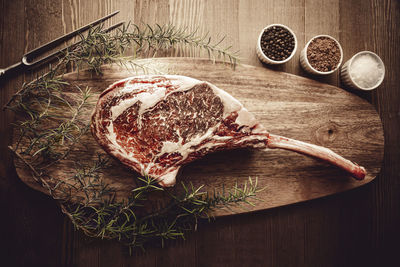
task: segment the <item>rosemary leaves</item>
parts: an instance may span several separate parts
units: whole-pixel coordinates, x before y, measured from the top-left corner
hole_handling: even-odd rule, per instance
[[[105,182],[104,176],[112,175],[110,166],[116,163],[104,153],[97,153],[93,147],[89,147],[88,138],[92,138],[89,132],[90,122],[88,118],[94,106],[97,92],[92,88],[68,81],[62,76],[72,68],[79,70],[88,68],[100,80],[104,64],[114,63],[143,73],[159,71],[138,60],[162,52],[168,53],[176,49],[195,49],[206,52],[211,59],[221,58],[233,64],[237,63],[237,53],[230,50],[230,46],[225,47],[221,45],[222,40],[215,42],[207,35],[198,35],[196,31],[189,31],[185,28],[177,28],[171,25],[160,26],[138,25],[130,24],[110,32],[105,32],[102,26],[91,28],[85,36],[81,35],[81,42],[66,51],[49,70],[32,81],[26,83],[14,94],[5,108],[12,110],[17,114],[19,119],[15,124],[18,134],[11,149],[17,158],[16,163],[24,165],[31,173],[43,190],[57,200],[62,210],[71,220],[75,226],[89,236],[119,240],[132,248],[143,247],[149,241],[158,240],[163,244],[166,239],[183,238],[185,231],[196,229],[197,219],[205,217],[213,209],[237,203],[248,202],[259,190],[256,181],[249,180],[248,184],[241,187],[237,185],[226,192],[216,192],[212,196],[203,191],[203,186],[195,187],[190,184],[181,184],[180,191],[171,191],[157,186],[153,180],[147,177],[140,177],[132,181],[132,188],[118,188]],[[118,198],[118,190],[127,190],[130,197],[123,199]],[[64,180],[57,174],[59,168],[63,170]],[[59,167],[67,165],[72,167],[66,170]],[[159,196],[164,204],[160,206]]]

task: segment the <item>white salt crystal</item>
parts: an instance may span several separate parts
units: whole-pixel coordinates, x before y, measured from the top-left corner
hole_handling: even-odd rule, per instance
[[[375,56],[370,54],[362,54],[353,59],[352,63],[349,69],[350,75],[353,81],[359,86],[363,88],[370,88],[375,86],[380,80],[384,74],[384,69],[383,65],[379,62]]]

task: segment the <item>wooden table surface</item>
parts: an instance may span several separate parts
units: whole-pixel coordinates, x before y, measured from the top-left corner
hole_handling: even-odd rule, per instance
[[[300,50],[313,35],[328,34],[338,39],[343,48],[345,61],[358,51],[367,50],[376,52],[384,61],[386,68],[386,76],[382,85],[372,92],[358,94],[372,103],[376,108],[383,122],[385,138],[385,154],[381,174],[371,183],[354,190],[320,199],[250,214],[224,217],[210,223],[201,221],[197,232],[188,234],[186,240],[170,242],[166,248],[152,248],[144,252],[135,252],[130,257],[125,247],[116,242],[88,238],[75,229],[51,198],[28,187],[17,178],[7,146],[11,141],[11,124],[14,116],[9,112],[0,112],[0,266],[400,266],[400,260],[397,254],[400,249],[400,144],[400,49],[400,2],[396,0],[247,0],[210,0],[206,1],[150,0],[141,1],[117,0],[89,1],[67,0],[0,0],[0,67],[5,67],[18,61],[23,53],[115,10],[122,10],[119,16],[112,21],[131,20],[136,23],[171,23],[178,26],[198,27],[202,31],[209,30],[212,35],[225,34],[235,50],[239,49],[242,63],[263,67],[255,54],[255,44],[259,31],[268,24],[277,23],[288,25],[296,33]],[[1,107],[24,80],[24,74],[0,82],[0,101]],[[274,69],[308,77],[299,66],[299,50],[290,62]],[[316,79],[329,84],[340,86],[337,73],[329,77]]]

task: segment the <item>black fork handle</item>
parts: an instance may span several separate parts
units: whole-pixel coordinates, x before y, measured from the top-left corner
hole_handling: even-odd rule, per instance
[[[25,65],[21,62],[17,62],[19,63],[16,63],[4,69],[0,69],[0,79],[6,76],[7,75],[12,73],[22,68]]]
[[[21,61],[10,66],[4,69],[0,69],[0,80],[6,76],[7,75],[24,68],[30,68],[37,67],[45,63],[55,59],[59,56],[60,56],[69,49],[71,49],[75,46],[82,42],[80,41],[79,41],[75,43],[62,49],[33,62],[29,62],[27,56],[28,55],[24,55]],[[125,24],[123,23],[125,22],[120,22],[116,24],[115,24],[104,30],[104,32],[109,32]]]

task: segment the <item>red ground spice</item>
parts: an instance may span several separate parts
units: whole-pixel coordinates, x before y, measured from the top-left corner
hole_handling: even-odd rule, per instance
[[[338,45],[335,41],[330,38],[326,37],[319,37],[310,42],[307,51],[307,58],[311,66],[315,69],[322,72],[327,72],[332,70],[336,68],[340,62],[341,54],[340,49]]]

